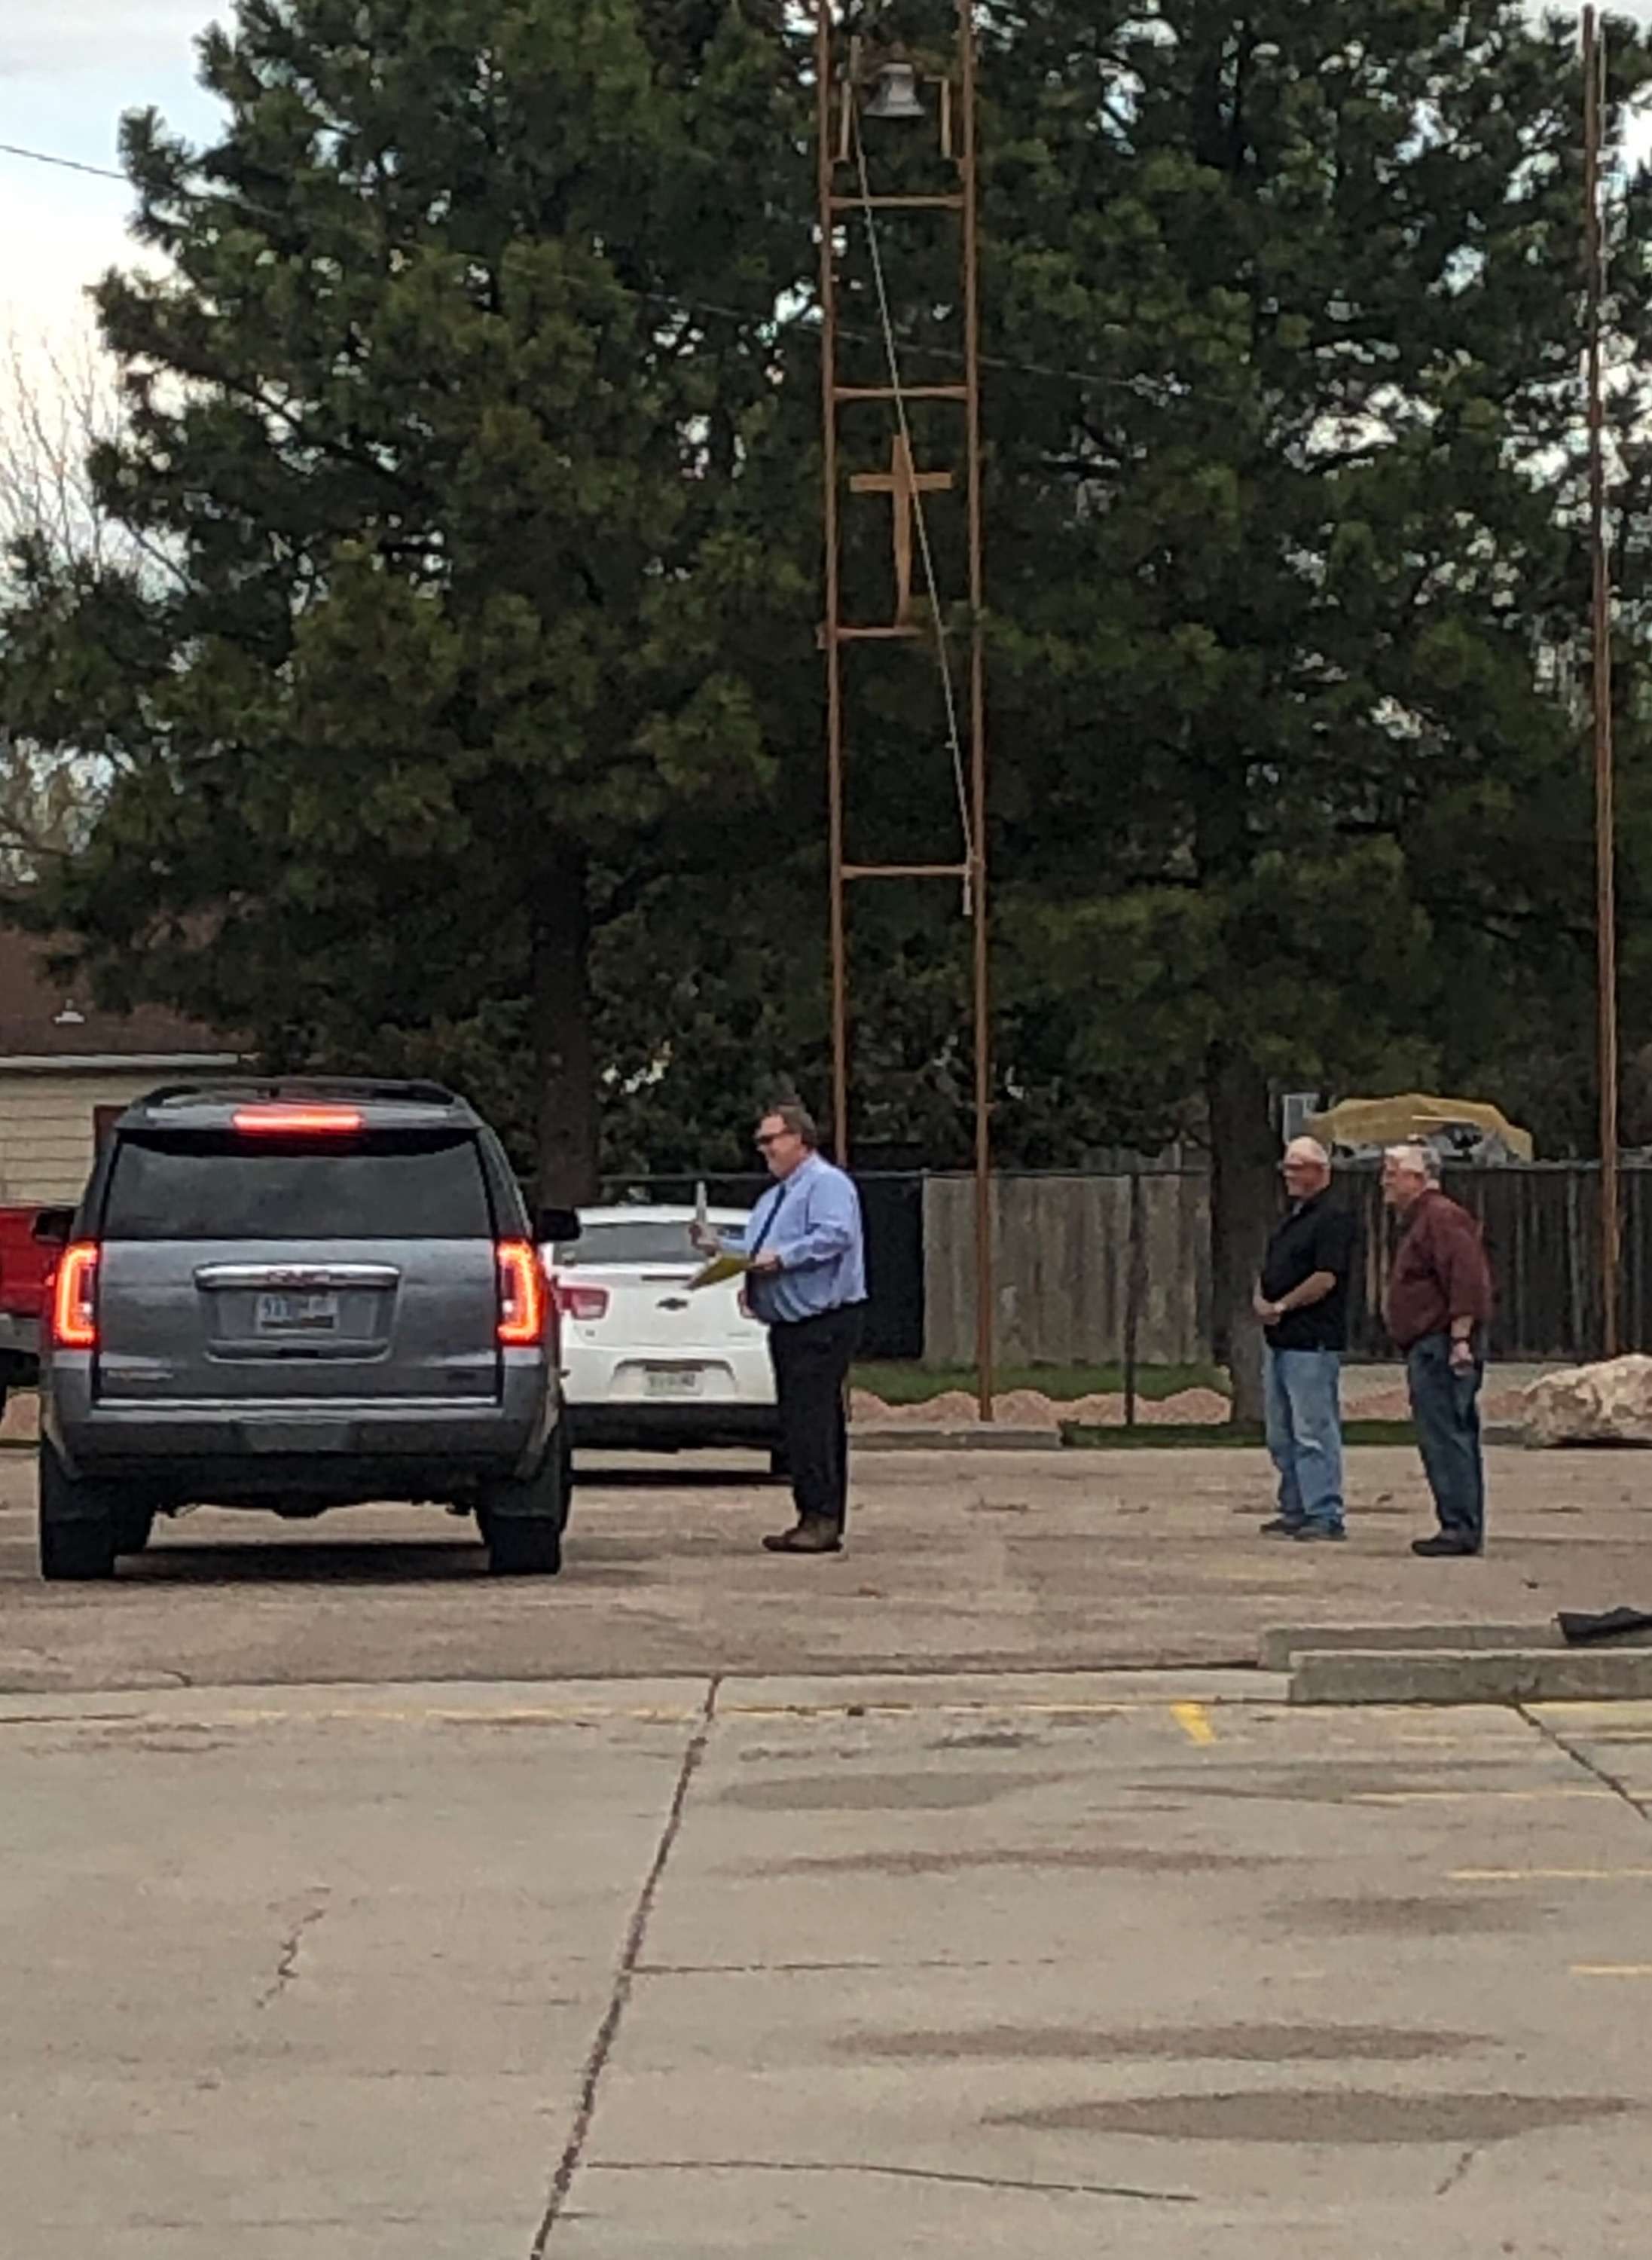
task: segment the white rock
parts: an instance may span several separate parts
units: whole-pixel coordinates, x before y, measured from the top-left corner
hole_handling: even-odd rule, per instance
[[[1522,1395],[1522,1423],[1527,1443],[1542,1446],[1582,1442],[1613,1442],[1652,1445],[1652,1356],[1635,1354],[1601,1362],[1552,1371],[1528,1384]]]

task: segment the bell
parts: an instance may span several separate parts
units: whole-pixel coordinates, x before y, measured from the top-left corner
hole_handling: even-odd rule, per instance
[[[864,110],[869,119],[903,121],[921,120],[926,114],[919,96],[917,70],[911,62],[893,60],[881,67],[876,74],[873,89]]]

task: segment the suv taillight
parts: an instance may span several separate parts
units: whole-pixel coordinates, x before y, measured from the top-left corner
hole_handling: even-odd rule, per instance
[[[598,1321],[606,1315],[610,1302],[610,1291],[604,1287],[573,1284],[563,1278],[557,1281],[556,1291],[560,1309],[565,1316],[577,1321]]]
[[[241,1135],[300,1136],[354,1135],[364,1129],[364,1119],[358,1109],[333,1105],[297,1105],[274,1104],[261,1104],[236,1109],[232,1118],[233,1129]]]
[[[53,1289],[52,1312],[52,1339],[54,1348],[91,1349],[97,1346],[96,1290],[100,1252],[96,1242],[78,1242],[65,1248],[60,1259]]]
[[[546,1341],[548,1297],[538,1249],[528,1241],[504,1241],[496,1244],[499,1306],[497,1340],[504,1347],[534,1347]]]

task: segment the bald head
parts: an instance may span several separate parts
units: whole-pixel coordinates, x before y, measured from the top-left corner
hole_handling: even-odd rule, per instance
[[[1327,1149],[1315,1139],[1305,1136],[1294,1139],[1286,1146],[1280,1168],[1289,1193],[1295,1200],[1309,1199],[1325,1189],[1331,1180],[1331,1165]]]

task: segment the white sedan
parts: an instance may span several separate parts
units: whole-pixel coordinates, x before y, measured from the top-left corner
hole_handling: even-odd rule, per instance
[[[766,1328],[747,1312],[738,1280],[690,1291],[690,1282],[704,1263],[688,1236],[697,1212],[690,1206],[636,1206],[582,1209],[580,1239],[544,1251],[561,1314],[564,1395],[576,1447],[669,1450],[700,1446],[778,1448],[779,1433]],[[748,1220],[742,1210],[712,1209],[706,1220],[725,1237],[740,1234]]]

